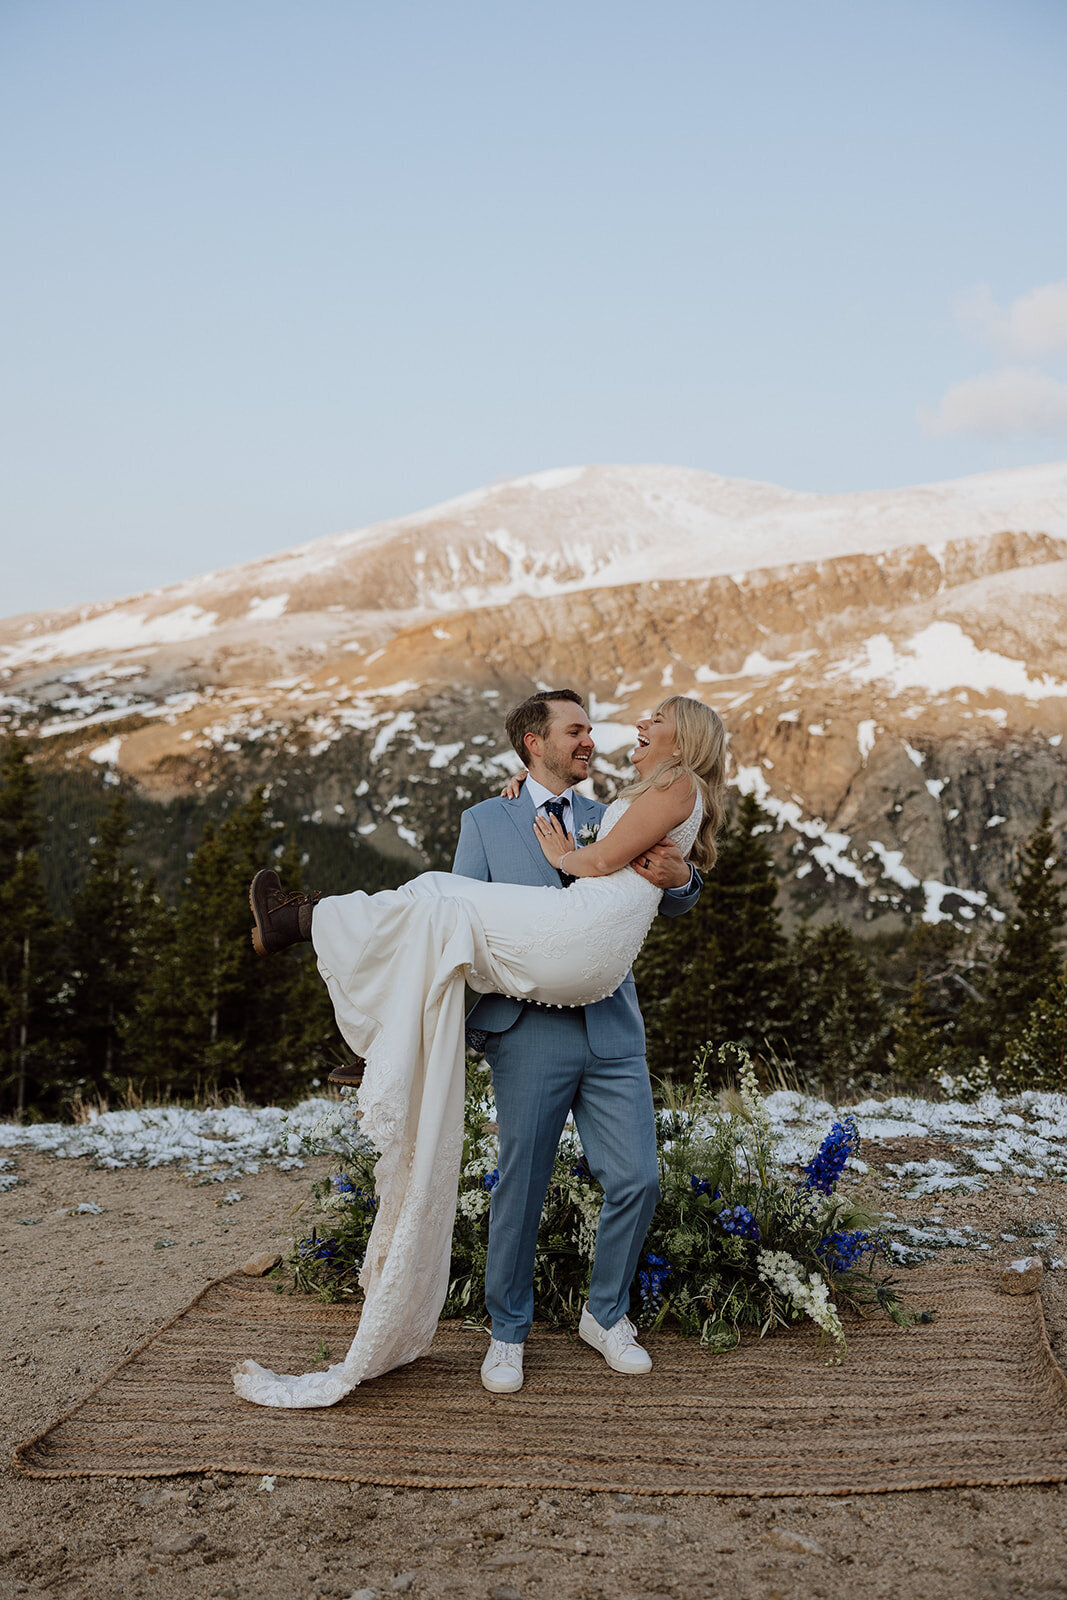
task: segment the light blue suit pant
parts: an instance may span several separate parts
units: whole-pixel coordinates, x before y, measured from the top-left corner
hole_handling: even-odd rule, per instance
[[[601,1326],[611,1328],[629,1309],[629,1288],[659,1195],[653,1102],[645,1056],[604,1059],[591,1053],[582,1010],[527,1008],[510,1030],[487,1037],[486,1053],[492,1072],[500,1140],[499,1181],[492,1193],[485,1298],[495,1339],[524,1342],[534,1317],[532,1278],[540,1214],[567,1114],[572,1111],[590,1171],[605,1191],[589,1293],[589,1309]]]

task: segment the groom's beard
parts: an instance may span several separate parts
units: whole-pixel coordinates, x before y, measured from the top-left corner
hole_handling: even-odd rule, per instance
[[[556,760],[543,759],[543,767],[546,773],[565,787],[570,787],[582,781],[588,775],[589,763],[576,761],[573,757]]]

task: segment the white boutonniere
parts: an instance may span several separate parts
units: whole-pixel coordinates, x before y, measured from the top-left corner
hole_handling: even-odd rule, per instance
[[[587,824],[580,828],[577,833],[577,842],[579,846],[587,846],[592,844],[597,838],[599,831],[599,824]]]

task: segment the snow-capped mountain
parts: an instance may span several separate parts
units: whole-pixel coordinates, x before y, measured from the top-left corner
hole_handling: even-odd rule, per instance
[[[513,759],[501,735],[502,708],[537,684],[570,683],[592,694],[603,778],[618,773],[635,717],[670,689],[697,694],[721,709],[731,733],[735,783],[758,792],[778,822],[786,870],[803,910],[830,896],[866,916],[905,907],[928,916],[989,914],[1003,895],[1013,845],[1031,829],[1043,801],[1067,817],[1062,744],[1067,708],[1067,462],[894,491],[824,497],[666,467],[578,467],[510,481],[418,513],[117,602],[0,622],[0,715],[38,733],[64,758],[123,768],[154,793],[218,781],[286,780],[296,769],[310,804],[388,849],[419,850],[456,806],[487,792]]]

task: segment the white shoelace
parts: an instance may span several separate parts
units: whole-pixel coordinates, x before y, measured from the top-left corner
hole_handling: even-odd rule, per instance
[[[636,1328],[625,1315],[607,1333],[607,1339],[613,1347],[613,1353],[618,1354],[630,1346],[637,1343],[637,1337]]]
[[[519,1343],[510,1343],[492,1338],[490,1345],[491,1366],[505,1364],[516,1368],[521,1371],[523,1360],[523,1345]]]

